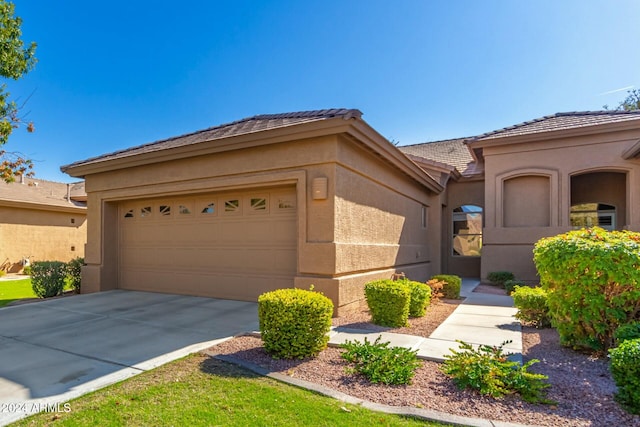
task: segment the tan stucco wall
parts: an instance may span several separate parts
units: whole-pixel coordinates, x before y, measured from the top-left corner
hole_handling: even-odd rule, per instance
[[[461,277],[480,277],[480,271],[481,257],[467,257],[454,255],[452,247],[453,227],[453,210],[464,205],[473,205],[482,207],[484,210],[484,181],[477,179],[473,180],[450,181],[447,186],[446,191],[446,205],[442,207],[443,212],[442,231],[442,269],[444,273],[457,275]]]
[[[347,307],[363,300],[362,287],[369,278],[389,277],[396,269],[403,270],[422,281],[430,272],[429,262],[435,262],[439,266],[439,241],[429,240],[427,232],[419,227],[421,205],[433,202],[426,189],[395,168],[363,148],[354,140],[335,135],[331,135],[236,150],[94,174],[85,176],[89,210],[88,242],[83,273],[83,292],[90,292],[117,288],[118,276],[117,206],[121,201],[141,198],[253,188],[260,186],[295,185],[297,195],[298,233],[297,273],[290,286],[307,287],[311,284],[334,300],[337,307]],[[313,199],[314,178],[327,178],[327,199]],[[440,213],[439,208],[429,210],[427,230],[439,231]]]
[[[640,139],[640,131],[627,130],[600,134],[549,139],[545,141],[515,143],[511,145],[484,146],[483,150],[485,161],[485,190],[486,200],[481,275],[485,278],[488,272],[500,270],[510,270],[521,280],[537,281],[537,275],[532,259],[533,244],[540,238],[555,235],[571,229],[569,218],[571,202],[571,177],[586,173],[604,171],[626,173],[626,185],[624,189],[608,188],[607,182],[601,182],[602,187],[593,191],[593,198],[600,198],[605,191],[616,195],[619,204],[619,195],[624,192],[627,203],[623,203],[622,211],[618,213],[618,228],[640,229],[640,200],[634,193],[640,186],[640,160],[623,160],[622,154]],[[575,191],[574,197],[584,198],[585,185],[584,181]],[[602,200],[589,200],[596,203]]]
[[[3,265],[9,272],[16,272],[22,269],[21,259],[27,257],[32,261],[56,260],[66,262],[76,257],[84,256],[87,228],[86,215],[83,211],[71,213],[0,206],[0,256]]]

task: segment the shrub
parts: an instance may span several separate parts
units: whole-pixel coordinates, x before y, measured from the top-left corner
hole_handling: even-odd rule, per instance
[[[365,295],[368,306],[372,316],[372,322],[381,326],[399,327],[406,326],[410,307],[411,293],[409,286],[403,281],[379,280],[365,284]]]
[[[516,280],[508,280],[504,282],[504,287],[507,293],[507,294],[511,295],[513,291],[514,291],[516,286],[526,286],[525,282],[524,281]]]
[[[426,282],[426,285],[430,287],[431,291],[431,295],[432,301],[436,300],[443,297],[444,296],[443,289],[446,284],[446,282],[441,280],[435,279],[434,280],[433,278]]]
[[[78,257],[69,262],[66,267],[67,269],[67,278],[70,286],[78,293],[80,293],[81,281],[81,268],[84,264],[84,258]]]
[[[0,270],[0,277],[2,277],[6,275],[7,274],[6,271],[2,270]]]
[[[534,288],[526,286],[516,286],[512,295],[516,307],[518,311],[515,317],[524,322],[532,325],[538,328],[545,328],[550,326],[550,321],[547,303],[547,294],[545,290],[539,287]]]
[[[509,280],[514,280],[515,278],[514,274],[509,271],[495,271],[487,273],[487,280],[495,284],[502,286],[504,286],[505,282]]]
[[[562,344],[576,348],[585,347],[594,350],[605,350],[613,345],[615,330],[622,324],[629,323],[640,310],[640,233],[621,231],[608,232],[598,227],[591,229],[577,230],[549,238],[542,239],[536,243],[534,250],[534,261],[541,279],[541,285],[547,292],[549,310],[553,324],[558,330]]]
[[[609,350],[611,360],[610,367],[613,379],[615,380],[618,390],[615,396],[617,401],[628,411],[635,414],[640,414],[640,339],[631,339],[623,342],[616,348]]]
[[[411,292],[410,297],[409,316],[414,317],[423,317],[426,313],[426,309],[431,301],[431,288],[423,283],[408,280],[404,282],[409,287]]]
[[[66,264],[59,261],[39,261],[33,263],[31,267],[31,276],[32,288],[35,294],[41,298],[46,298],[56,296],[62,294],[64,288],[66,273]]]
[[[443,297],[449,299],[458,299],[460,296],[460,292],[462,280],[459,276],[453,275],[437,275],[430,278],[446,282],[442,289]]]
[[[468,387],[476,390],[483,394],[498,398],[508,394],[517,393],[527,402],[536,403],[553,403],[544,396],[544,390],[550,386],[545,380],[549,379],[545,375],[528,372],[528,368],[540,360],[534,359],[521,366],[517,361],[509,361],[502,348],[510,341],[505,342],[499,346],[493,346],[483,345],[475,350],[472,345],[459,340],[461,351],[453,350],[451,355],[445,355],[445,360],[440,369],[452,378],[457,386],[462,389]]]
[[[620,326],[615,332],[614,335],[615,341],[619,344],[627,340],[636,339],[640,338],[640,322],[635,321]]]
[[[340,354],[343,359],[355,364],[355,368],[349,372],[356,372],[363,375],[373,383],[393,384],[397,385],[410,384],[411,380],[415,374],[415,370],[422,365],[417,356],[417,351],[412,351],[408,349],[400,347],[389,347],[390,342],[380,343],[380,336],[372,344],[365,336],[364,343],[347,341],[340,346],[347,351]]]
[[[31,265],[26,265],[28,266],[23,267],[22,273],[25,275],[31,275],[32,271],[32,269]]]
[[[258,311],[261,336],[265,350],[275,358],[288,358],[286,359],[313,357],[326,348],[333,310],[333,304],[331,300],[320,293],[299,289],[280,289],[260,295],[258,299]]]

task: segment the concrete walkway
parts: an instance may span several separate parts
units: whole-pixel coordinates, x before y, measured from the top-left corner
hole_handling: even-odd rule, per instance
[[[376,340],[380,336],[383,342],[390,342],[390,346],[399,346],[417,350],[420,358],[437,361],[444,361],[444,354],[450,354],[450,349],[459,347],[459,343],[455,340],[462,340],[475,346],[484,345],[499,345],[506,341],[512,341],[504,347],[505,353],[513,353],[512,359],[522,362],[522,340],[521,325],[514,317],[517,311],[513,306],[513,299],[508,296],[479,293],[474,293],[473,289],[480,283],[475,279],[463,279],[461,295],[465,299],[443,323],[427,338],[404,334],[399,334],[384,332],[374,332],[363,330],[340,327],[332,328],[329,344],[338,346],[348,340],[353,340],[363,341],[365,337],[371,342]]]

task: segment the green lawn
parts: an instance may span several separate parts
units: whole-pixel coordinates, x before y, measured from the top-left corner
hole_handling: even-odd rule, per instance
[[[230,364],[197,354],[185,358],[69,402],[68,412],[38,414],[20,422],[16,426],[39,426],[43,425],[70,426],[141,426],[145,425],[204,426],[420,426],[442,426],[435,423],[370,411],[260,376]]]
[[[30,277],[19,280],[12,280],[0,281],[0,308],[15,300],[26,298],[35,298],[37,297],[32,290]]]

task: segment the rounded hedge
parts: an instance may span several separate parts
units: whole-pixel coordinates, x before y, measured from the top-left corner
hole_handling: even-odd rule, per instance
[[[401,327],[406,326],[410,309],[411,291],[409,287],[404,281],[381,280],[365,283],[365,297],[372,316],[372,323],[379,325],[393,327]]]
[[[411,292],[410,296],[409,317],[421,317],[425,316],[427,308],[431,301],[432,292],[430,287],[427,284],[419,282],[406,280],[405,283],[409,287]]]
[[[545,328],[550,326],[549,313],[547,299],[547,294],[545,290],[539,287],[520,286],[516,285],[511,295],[514,301],[514,304],[518,311],[515,316],[519,320],[532,325],[538,328]]]
[[[584,347],[597,350],[606,350],[614,344],[614,332],[620,325],[629,323],[640,310],[640,233],[621,231],[608,232],[600,228],[596,227],[591,229],[576,230],[556,236],[542,239],[536,243],[534,250],[534,259],[543,288],[547,291],[549,309],[553,324],[558,330],[562,344],[574,347]]]
[[[631,339],[623,342],[616,348],[609,350],[611,363],[610,368],[613,378],[616,383],[618,390],[615,396],[617,401],[628,411],[635,414],[640,414],[640,339]]]
[[[280,289],[260,295],[258,299],[258,312],[261,336],[265,350],[274,357],[288,359],[313,357],[326,348],[329,339],[328,334],[334,309],[332,301],[321,293],[299,289]]]
[[[38,261],[31,264],[31,282],[33,292],[40,298],[47,298],[57,296],[62,294],[64,289],[66,274],[66,263],[58,261]]]

